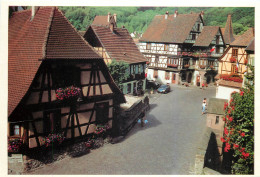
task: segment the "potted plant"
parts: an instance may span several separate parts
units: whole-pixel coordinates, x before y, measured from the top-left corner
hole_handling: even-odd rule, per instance
[[[15,139],[8,139],[8,152],[12,153],[16,153],[20,152],[22,144],[22,139],[18,138],[13,138]]]

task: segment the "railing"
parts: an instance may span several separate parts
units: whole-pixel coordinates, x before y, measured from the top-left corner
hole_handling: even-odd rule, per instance
[[[197,58],[202,57],[219,57],[223,54],[222,53],[218,53],[206,52],[178,52],[177,55],[182,56],[186,56],[199,57]]]

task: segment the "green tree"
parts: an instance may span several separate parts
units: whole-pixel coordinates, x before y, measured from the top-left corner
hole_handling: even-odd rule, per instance
[[[224,135],[220,140],[225,143],[224,153],[229,151],[233,152],[232,169],[233,174],[254,174],[254,68],[251,66],[249,66],[252,72],[252,73],[247,75],[248,82],[246,83],[246,87],[241,89],[240,93],[234,92],[232,93],[230,103],[225,103],[224,107],[225,111],[225,117],[222,118],[225,122]]]
[[[119,86],[123,83],[123,81],[127,79],[129,75],[129,64],[123,61],[121,61],[117,62],[117,61],[113,59],[112,62],[107,65],[108,68],[116,84]]]

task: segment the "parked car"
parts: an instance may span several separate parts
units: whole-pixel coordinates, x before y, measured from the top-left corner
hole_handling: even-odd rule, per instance
[[[151,80],[147,80],[146,88],[148,89],[152,89],[152,87],[155,91],[157,89],[162,85],[160,84],[156,81]]]
[[[157,90],[158,93],[166,93],[170,92],[170,85],[166,84],[168,85],[161,85]]]

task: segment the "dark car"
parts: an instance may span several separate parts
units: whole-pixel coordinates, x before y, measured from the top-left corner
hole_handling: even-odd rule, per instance
[[[166,93],[170,92],[170,86],[168,85],[161,85],[157,90],[158,93]]]
[[[162,85],[157,82],[158,81],[147,80],[146,88],[149,89],[154,89],[155,90],[157,89]]]

